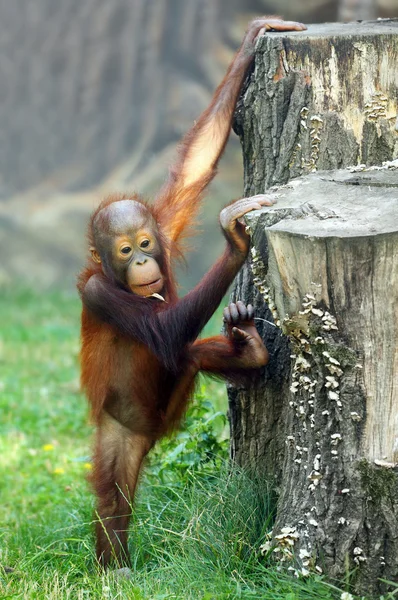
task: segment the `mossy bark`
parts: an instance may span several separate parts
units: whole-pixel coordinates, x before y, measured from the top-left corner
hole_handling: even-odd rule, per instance
[[[374,595],[386,587],[379,579],[398,580],[398,353],[398,170],[393,163],[379,170],[357,165],[378,165],[398,158],[398,22],[313,26],[306,34],[268,35],[258,43],[255,68],[237,113],[236,125],[242,140],[245,168],[245,196],[262,193],[273,185],[285,184],[293,177],[313,173],[273,192],[277,205],[247,219],[252,232],[252,258],[238,276],[232,297],[254,302],[257,313],[257,324],[271,353],[271,363],[249,388],[230,388],[231,457],[239,464],[274,480],[279,496],[276,523],[268,545],[275,554],[299,570],[322,570],[332,577],[344,577],[347,568],[355,570],[352,579],[358,592]],[[317,174],[318,169],[340,169],[356,164],[356,169]],[[290,559],[291,542],[296,556]]]

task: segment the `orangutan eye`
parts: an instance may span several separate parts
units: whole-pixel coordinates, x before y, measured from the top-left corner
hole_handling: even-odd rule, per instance
[[[142,248],[146,248],[150,245],[150,241],[151,240],[145,239],[140,243],[140,247]]]
[[[121,253],[125,254],[126,255],[130,253],[131,251],[131,247],[127,246],[124,247],[120,249]]]

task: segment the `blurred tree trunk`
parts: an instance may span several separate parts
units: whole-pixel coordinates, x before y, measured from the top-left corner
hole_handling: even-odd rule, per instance
[[[367,20],[377,18],[377,0],[339,0],[339,4],[338,19],[344,22],[356,20]]]
[[[231,15],[224,15],[221,22],[219,11],[220,0],[164,0],[160,2],[149,2],[145,0],[95,0],[54,2],[50,0],[17,0],[2,5],[0,27],[3,50],[0,66],[7,79],[7,91],[0,104],[0,118],[8,143],[0,147],[0,196],[3,187],[19,191],[38,184],[57,171],[58,185],[80,190],[95,185],[116,168],[120,168],[120,179],[125,179],[146,167],[155,154],[180,138],[206,104],[223,71],[219,57],[223,48],[222,30]]]
[[[268,544],[282,560],[288,561],[293,543],[297,570],[324,570],[331,576],[343,577],[348,566],[356,569],[357,590],[368,593],[379,593],[378,577],[394,580],[398,577],[398,513],[396,501],[398,490],[398,356],[396,351],[398,339],[398,214],[397,209],[398,171],[391,162],[398,157],[398,75],[395,60],[398,52],[398,22],[311,26],[306,34],[266,35],[258,44],[255,70],[236,116],[236,125],[242,140],[245,170],[245,196],[250,196],[304,174],[309,176],[274,192],[278,204],[249,218],[253,244],[251,260],[238,276],[233,297],[255,303],[259,326],[272,357],[263,379],[247,389],[230,389],[231,456],[240,465],[274,480],[279,496],[276,523]],[[392,169],[347,171],[315,174],[320,169],[343,169],[352,165],[378,165],[389,160]]]

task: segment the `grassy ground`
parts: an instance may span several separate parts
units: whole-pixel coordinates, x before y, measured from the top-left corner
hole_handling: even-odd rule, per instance
[[[105,575],[97,571],[93,554],[92,517],[93,499],[84,477],[90,470],[90,440],[92,432],[87,420],[86,403],[79,391],[78,376],[79,304],[78,299],[57,294],[41,296],[28,292],[2,293],[0,302],[0,484],[2,501],[0,507],[0,598],[68,598],[197,599],[256,598],[296,600],[340,598],[342,592],[318,578],[299,580],[266,564],[258,549],[271,523],[267,490],[245,478],[244,474],[227,472],[226,463],[225,418],[216,411],[226,409],[225,394],[221,385],[207,382],[202,385],[194,407],[189,412],[185,429],[173,440],[165,442],[155,451],[141,485],[131,528],[131,550],[135,567],[133,580],[116,579],[111,571]],[[219,330],[219,316],[212,329]]]

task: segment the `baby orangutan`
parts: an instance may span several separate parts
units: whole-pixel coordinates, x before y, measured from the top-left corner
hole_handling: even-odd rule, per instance
[[[244,372],[262,367],[268,360],[268,353],[254,325],[253,308],[239,301],[225,309],[226,335],[197,340],[198,335],[219,305],[248,254],[249,238],[241,219],[248,212],[272,204],[264,195],[239,200],[221,210],[220,221],[226,244],[224,253],[194,289],[181,299],[177,297],[172,261],[179,249],[181,238],[193,224],[203,192],[216,173],[216,167],[229,135],[234,109],[246,72],[252,61],[257,37],[268,30],[304,30],[304,25],[267,17],[251,22],[240,48],[209,106],[183,140],[176,164],[151,207],[138,196],[112,196],[100,204],[92,216],[89,228],[90,260],[80,276],[78,286],[83,305],[82,319],[81,382],[92,408],[92,415],[97,428],[92,481],[98,500],[96,534],[97,558],[105,568],[113,558],[118,566],[129,565],[127,538],[130,509],[143,459],[157,440],[178,425],[192,393],[197,372],[203,371],[234,379]]]

